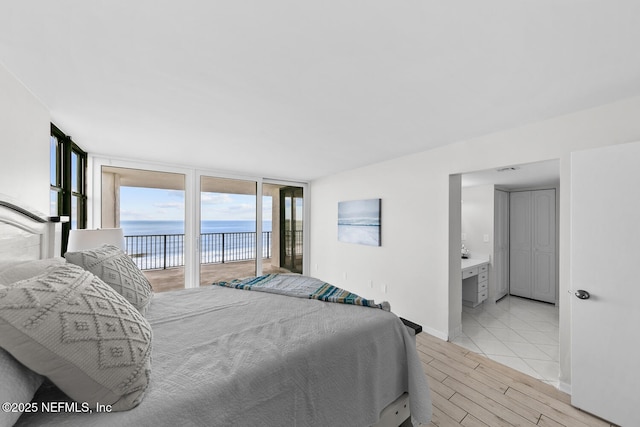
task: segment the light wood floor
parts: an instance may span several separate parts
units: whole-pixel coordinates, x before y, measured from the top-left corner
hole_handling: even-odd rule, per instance
[[[491,427],[504,426],[539,426],[552,427],[615,426],[570,406],[570,396],[550,385],[451,343],[443,341],[425,333],[419,333],[416,338],[419,354],[430,384],[433,410],[432,426],[487,426]]]

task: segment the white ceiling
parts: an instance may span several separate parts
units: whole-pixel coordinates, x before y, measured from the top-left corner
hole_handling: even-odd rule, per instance
[[[547,161],[515,165],[506,165],[498,168],[468,173],[462,175],[462,187],[470,187],[482,185],[494,185],[504,189],[537,188],[546,186],[551,187],[559,185],[560,181],[560,169],[559,160],[551,160]]]
[[[0,2],[0,61],[50,109],[53,122],[91,153],[270,177],[306,180],[630,97],[640,95],[640,2],[635,0],[615,1],[565,0],[405,0],[270,0],[91,1],[83,0],[8,0]]]

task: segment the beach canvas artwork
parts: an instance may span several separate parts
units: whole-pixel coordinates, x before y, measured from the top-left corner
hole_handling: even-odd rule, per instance
[[[346,201],[338,203],[338,240],[342,242],[374,246],[381,246],[381,199],[368,199],[366,200]]]

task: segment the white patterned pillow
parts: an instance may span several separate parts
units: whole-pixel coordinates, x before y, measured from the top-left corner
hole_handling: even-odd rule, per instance
[[[84,268],[97,276],[123,296],[144,315],[151,301],[153,295],[151,285],[142,272],[126,253],[116,246],[110,245],[104,245],[99,248],[75,252],[66,252],[65,257],[69,262]]]
[[[48,258],[44,259],[9,263],[0,267],[0,285],[7,285],[15,282],[21,280],[36,276],[44,273],[51,268],[52,268],[66,262],[64,258],[57,257],[55,258]]]
[[[96,404],[111,405],[114,411],[131,409],[141,402],[149,381],[152,331],[147,321],[129,302],[94,275],[72,264],[63,264],[41,275],[5,286],[0,286],[0,345],[24,365],[34,371],[47,377],[71,398],[80,402],[86,402],[92,409]]]

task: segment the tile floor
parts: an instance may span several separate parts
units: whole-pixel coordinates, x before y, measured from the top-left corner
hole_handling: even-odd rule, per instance
[[[554,305],[511,296],[507,296],[495,304],[485,302],[476,308],[463,307],[462,320],[462,335],[452,341],[457,344],[477,353],[482,354],[498,362],[558,387],[559,365],[559,309]]]

